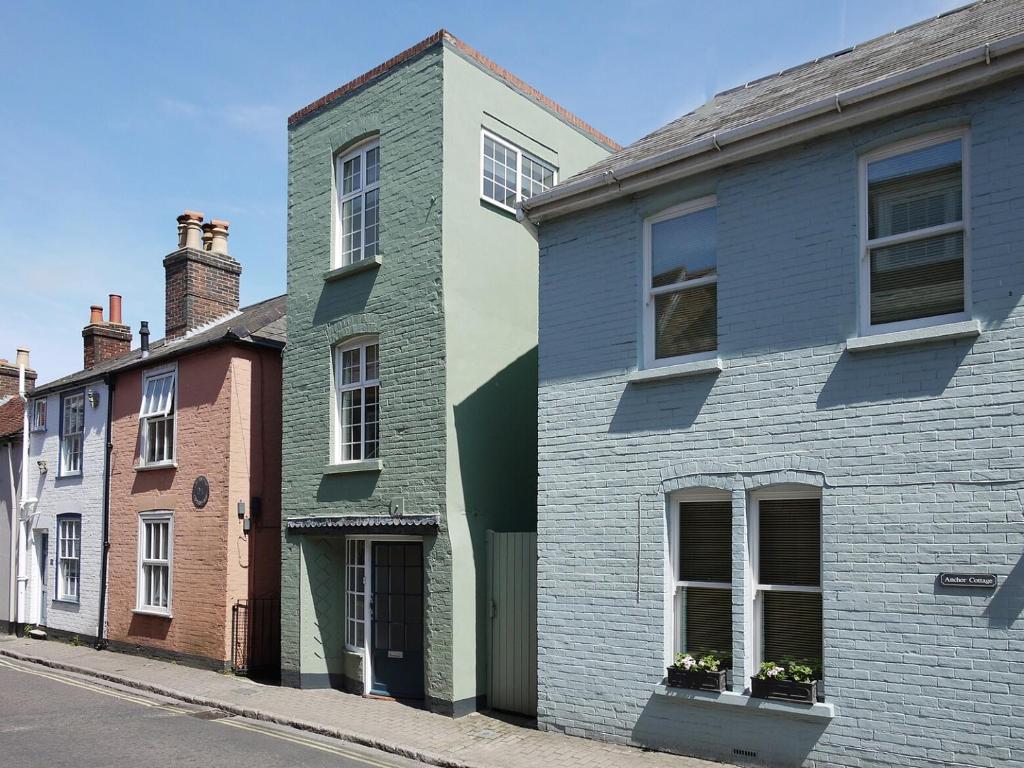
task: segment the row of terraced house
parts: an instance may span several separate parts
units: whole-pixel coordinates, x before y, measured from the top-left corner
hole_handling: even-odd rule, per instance
[[[90,310],[81,371],[38,385],[24,355],[0,366],[1,607],[10,629],[280,679],[281,684],[394,697],[456,718],[484,707],[535,716],[539,728],[737,763],[779,766],[1024,766],[1017,706],[1024,695],[1024,216],[1024,8],[1009,0],[986,0],[717,95],[705,105],[624,148],[443,30],[292,115],[288,123],[287,295],[240,308],[241,263],[228,252],[228,223],[188,211],[178,218],[178,244],[165,258],[165,339],[123,325],[120,296]]]

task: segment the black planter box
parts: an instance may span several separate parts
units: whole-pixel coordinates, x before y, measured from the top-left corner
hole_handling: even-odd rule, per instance
[[[727,670],[712,672],[701,670],[686,670],[673,667],[668,667],[667,684],[672,687],[721,692],[726,691],[726,682]]]
[[[751,681],[751,696],[756,698],[775,699],[812,704],[817,701],[817,691],[818,681],[812,681],[807,683],[785,680],[763,680],[752,676]]]

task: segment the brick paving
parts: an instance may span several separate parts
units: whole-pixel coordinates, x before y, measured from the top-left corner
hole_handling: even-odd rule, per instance
[[[722,768],[723,764],[536,730],[482,713],[452,719],[390,701],[366,698],[332,690],[301,690],[262,684],[247,679],[137,656],[56,642],[0,637],[0,655],[29,661],[84,674],[245,716],[300,728],[452,768],[661,768]]]

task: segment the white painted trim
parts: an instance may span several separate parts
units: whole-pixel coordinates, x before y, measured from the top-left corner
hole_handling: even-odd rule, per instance
[[[534,162],[553,172],[553,187],[558,184],[558,168],[509,140],[504,138],[485,127],[481,126],[480,139],[479,193],[480,199],[486,203],[513,214],[517,214],[517,206],[523,202],[522,191],[522,161],[524,155]],[[515,206],[509,206],[485,195],[484,188],[485,139],[489,138],[516,154]]]
[[[367,270],[380,267],[382,264],[382,258],[378,248],[378,252],[374,257],[365,258],[347,265],[330,269],[324,273],[324,278],[325,282],[340,280],[351,275],[357,274]]]
[[[172,618],[173,600],[173,574],[174,518],[173,511],[167,510],[151,510],[139,513],[138,536],[137,534],[136,603],[133,612]],[[161,522],[166,521],[168,525],[167,534],[167,610],[162,610],[158,607],[145,605],[142,598],[143,582],[143,568],[145,540],[145,523],[150,522]]]
[[[324,471],[325,474],[337,474],[381,471],[384,467],[383,459],[370,459],[368,460],[357,460],[340,462],[327,465]]]
[[[642,250],[643,267],[642,282],[642,327],[641,336],[642,346],[641,371],[672,366],[680,366],[719,359],[717,350],[661,359],[655,358],[655,321],[654,296],[717,282],[717,253],[715,275],[706,275],[692,280],[684,281],[667,286],[652,287],[652,226],[659,223],[713,208],[717,205],[717,195],[708,195],[666,209],[644,219],[643,223]],[[696,366],[692,369],[680,368],[678,373],[669,375],[686,375],[711,371],[715,368]],[[658,376],[645,377],[642,372],[631,377],[631,381],[644,381]]]
[[[695,358],[688,362],[659,366],[635,371],[629,375],[628,382],[635,384],[664,380],[719,372],[723,371],[723,364],[721,358],[715,353],[709,353],[714,356]]]
[[[370,462],[380,459],[381,390],[380,377],[381,355],[379,335],[374,334],[364,334],[347,340],[334,346],[332,353],[332,430],[331,463],[327,466],[329,472],[357,471],[381,469],[383,464],[371,466]],[[360,455],[365,458],[355,459],[346,459],[342,458],[344,428],[340,394],[346,391],[361,391],[360,402]],[[366,413],[366,389],[373,386],[378,387],[377,457],[366,459]],[[359,349],[359,380],[342,385],[342,353]],[[366,347],[377,345],[377,379],[366,379]],[[349,465],[351,469],[341,469]]]
[[[858,160],[858,195],[859,277],[858,286],[859,328],[861,336],[914,329],[971,319],[972,306],[971,295],[970,198],[970,131],[966,126],[916,136],[890,144],[862,155]],[[961,171],[962,219],[958,222],[949,223],[882,238],[869,239],[868,164],[955,140],[961,141]],[[870,286],[870,252],[875,249],[920,240],[963,231],[964,312],[883,324],[872,324],[870,320],[871,299]]]
[[[138,461],[134,469],[156,469],[173,468],[177,466],[176,458],[178,445],[179,407],[179,396],[180,380],[178,362],[169,363],[140,371],[141,379],[140,404],[138,419],[139,423],[139,436]],[[149,419],[154,418],[167,418],[155,416],[143,416],[143,406],[145,402],[147,382],[151,379],[166,376],[170,374],[173,378],[173,400],[172,407],[168,409],[167,415],[173,414],[173,422],[172,449],[170,457],[156,462],[146,462],[146,450],[148,439]]]
[[[334,177],[331,256],[331,268],[327,274],[354,265],[368,258],[364,256],[366,223],[365,214],[365,194],[381,188],[382,153],[378,152],[378,180],[370,184],[365,184],[366,154],[371,150],[380,147],[380,135],[375,135],[338,154],[334,160]],[[361,229],[361,236],[359,252],[360,258],[345,262],[343,251],[344,232],[342,210],[343,204],[357,197],[362,198]],[[360,188],[347,194],[342,192],[344,184],[344,163],[358,156],[361,157],[360,180]],[[376,242],[379,255],[380,232],[380,198],[378,194],[378,229]]]
[[[836,715],[835,705],[830,702],[817,702],[809,704],[770,699],[762,699],[731,691],[717,692],[694,690],[658,685],[654,689],[655,695],[683,702],[713,706],[742,707],[744,712],[754,712],[766,715],[774,715],[811,720],[832,720]]]
[[[930,325],[919,328],[885,333],[879,333],[847,339],[846,348],[852,353],[913,345],[966,338],[975,338],[981,335],[982,330],[979,320],[969,320],[965,321]]]

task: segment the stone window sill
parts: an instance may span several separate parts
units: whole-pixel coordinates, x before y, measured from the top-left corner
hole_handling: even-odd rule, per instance
[[[630,383],[638,384],[676,378],[701,375],[709,373],[717,373],[723,370],[721,358],[716,357],[708,359],[699,360],[672,365],[640,370],[631,373],[628,379]]]
[[[383,461],[380,459],[370,459],[368,460],[344,462],[335,464],[329,464],[325,470],[325,474],[338,474],[381,471],[383,468]]]
[[[382,262],[381,255],[379,254],[373,257],[368,258],[340,267],[329,270],[324,273],[324,280],[328,282],[342,279],[354,274],[357,274],[370,269],[379,268]]]
[[[948,323],[909,330],[854,337],[847,340],[846,347],[851,353],[906,346],[948,340],[977,337],[982,333],[979,320],[969,320],[961,322]]]
[[[159,618],[171,619],[172,617],[170,612],[136,608],[132,610],[132,613],[140,615],[151,616]]]
[[[167,469],[177,469],[177,461],[171,461],[169,462],[163,462],[141,465],[135,465],[134,468],[136,472],[152,471]]]
[[[728,691],[720,693],[671,687],[664,685],[657,685],[654,690],[655,695],[678,701],[683,701],[700,705],[723,706],[759,714],[776,715],[814,721],[829,720],[835,718],[835,709],[833,703],[823,702],[805,704],[769,699],[754,698],[745,694]]]

